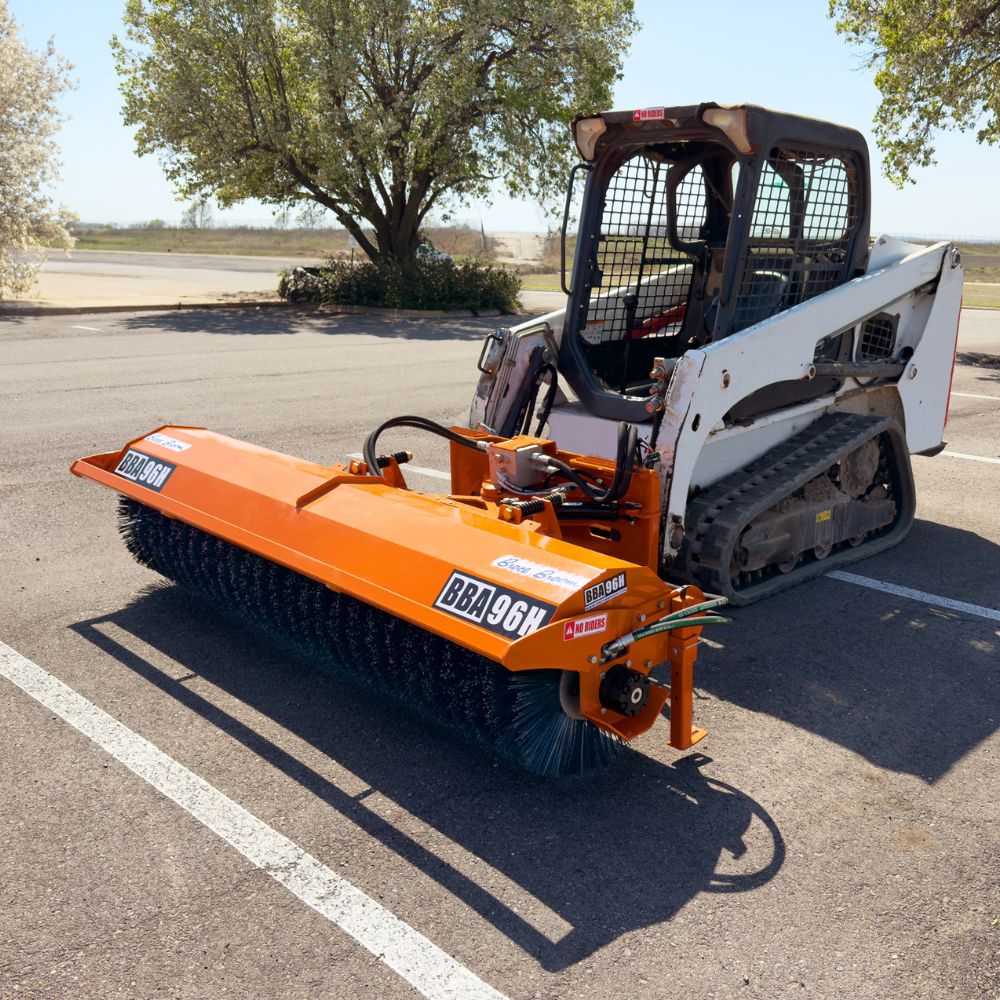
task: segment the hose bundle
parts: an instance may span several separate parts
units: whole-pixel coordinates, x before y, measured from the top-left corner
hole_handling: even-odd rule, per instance
[[[363,456],[371,475],[380,475],[376,449],[378,439],[383,432],[394,427],[407,427],[428,432],[460,445],[476,450],[483,450],[483,444],[453,431],[427,418],[413,415],[404,415],[387,420],[367,436],[363,449]]]
[[[642,464],[638,433],[634,425],[621,421],[618,425],[618,440],[614,475],[608,488],[601,488],[592,475],[573,468],[567,463],[555,457],[547,457],[548,464],[583,493],[590,502],[597,505],[613,505],[628,493],[635,464]],[[376,447],[382,432],[395,427],[407,427],[431,433],[464,447],[480,451],[485,449],[485,443],[462,435],[427,418],[413,415],[403,415],[387,420],[368,435],[363,448],[363,456],[371,475],[381,475]],[[527,496],[544,496],[560,490],[565,492],[565,487],[545,487],[537,490],[518,488],[508,483],[503,483],[511,492]]]

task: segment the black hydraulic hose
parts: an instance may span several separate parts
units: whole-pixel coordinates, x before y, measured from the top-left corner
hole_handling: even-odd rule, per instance
[[[364,444],[363,455],[369,474],[375,476],[381,475],[377,461],[376,445],[381,433],[393,427],[407,427],[428,432],[474,450],[481,450],[480,442],[457,433],[427,418],[410,415],[404,415],[389,419],[369,434]]]
[[[558,458],[547,456],[548,465],[559,470],[562,475],[573,483],[594,503],[603,503],[607,497],[607,492],[597,492],[584,480],[580,474],[569,465]]]
[[[592,503],[602,505],[616,502],[626,494],[630,485],[635,459],[638,452],[638,435],[634,425],[620,421],[618,428],[618,444],[615,472],[610,486],[604,491],[596,490],[585,481],[582,474],[560,459],[548,456],[548,464],[576,486]],[[370,475],[380,476],[376,446],[379,438],[384,431],[394,427],[407,427],[431,433],[457,444],[478,451],[482,450],[482,442],[462,435],[427,418],[413,415],[403,415],[387,420],[368,435],[363,448],[363,456]],[[522,495],[534,495],[550,491],[546,488],[540,491],[522,490],[511,490]],[[555,372],[553,368],[552,372],[553,384],[550,388],[554,395]]]
[[[531,423],[539,391],[540,381],[536,380],[533,384],[525,404],[519,433],[523,435],[530,435]]]
[[[627,493],[632,477],[633,465],[638,448],[638,434],[634,425],[621,421],[618,426],[618,442],[615,475],[607,492],[609,500],[618,500]]]
[[[541,437],[542,431],[549,418],[558,387],[557,371],[554,365],[546,362],[542,367],[539,374],[549,373],[550,382],[544,398],[535,433],[535,437]]]
[[[547,362],[539,366],[534,383],[525,404],[521,422],[520,433],[524,435],[530,435],[532,418],[534,414],[543,375],[548,374],[550,379],[535,432],[535,437],[540,437],[544,426],[548,419],[555,397],[557,386],[557,372],[555,366]]]
[[[635,426],[621,421],[618,428],[618,445],[615,472],[611,483],[605,491],[596,491],[584,481],[580,473],[558,458],[548,456],[548,464],[558,469],[560,473],[572,482],[595,504],[613,503],[621,499],[628,491],[631,481],[634,461],[638,450],[638,435]]]

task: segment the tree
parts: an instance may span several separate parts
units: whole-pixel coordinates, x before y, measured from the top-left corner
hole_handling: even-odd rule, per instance
[[[57,149],[52,138],[62,121],[56,106],[56,98],[71,85],[69,64],[56,55],[51,41],[44,53],[33,53],[21,38],[19,27],[9,13],[6,0],[0,0],[0,297],[20,294],[30,288],[44,259],[44,246],[55,246],[69,250],[73,242],[66,227],[72,217],[64,208],[55,213],[45,189],[58,175]]]
[[[606,108],[634,22],[632,0],[127,0],[127,39],[113,39],[127,123],[137,126],[137,151],[160,155],[168,175],[186,197],[211,193],[223,207],[249,197],[277,205],[312,201],[330,210],[373,261],[400,261],[414,256],[422,221],[436,204],[488,197],[493,181],[501,180],[513,194],[549,200],[560,188],[572,154],[566,125],[577,111]]]
[[[326,210],[320,203],[314,202],[307,202],[298,213],[296,217],[296,222],[303,228],[312,230],[320,227],[323,222]]]
[[[866,65],[876,70],[875,82],[883,96],[874,121],[877,144],[884,154],[885,175],[899,186],[912,179],[911,170],[935,163],[934,134],[938,129],[977,130],[977,141],[993,145],[1000,141],[1000,3],[995,0],[830,0],[830,13],[839,32],[866,49]]]
[[[211,206],[205,197],[194,200],[184,211],[181,217],[181,228],[204,229],[211,227],[213,214]]]

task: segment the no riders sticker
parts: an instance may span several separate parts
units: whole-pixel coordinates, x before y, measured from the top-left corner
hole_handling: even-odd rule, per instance
[[[580,619],[567,621],[564,628],[564,641],[602,633],[606,630],[608,621],[607,613]]]

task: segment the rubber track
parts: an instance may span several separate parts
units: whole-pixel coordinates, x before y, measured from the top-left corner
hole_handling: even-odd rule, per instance
[[[513,674],[494,661],[360,601],[126,497],[120,497],[119,528],[128,549],[140,563],[210,600],[220,611],[327,666],[414,711],[429,723],[459,731],[466,739],[529,770],[550,777],[587,773],[608,766],[618,754],[619,742],[590,723],[568,717],[559,703],[559,669]]]
[[[908,531],[913,515],[913,488],[908,456],[904,446],[905,468],[895,468],[894,484],[902,495],[894,497],[899,508],[896,521],[884,534],[853,548],[840,548],[824,560],[805,561],[789,573],[772,576],[754,585],[734,591],[730,571],[732,553],[744,529],[758,516],[832,466],[841,457],[876,436],[899,427],[885,417],[833,412],[824,416],[743,469],[727,476],[693,498],[687,508],[688,541],[678,560],[669,569],[668,576],[699,584],[703,589],[726,596],[734,605],[748,604],[847,563],[857,561],[897,543]]]

